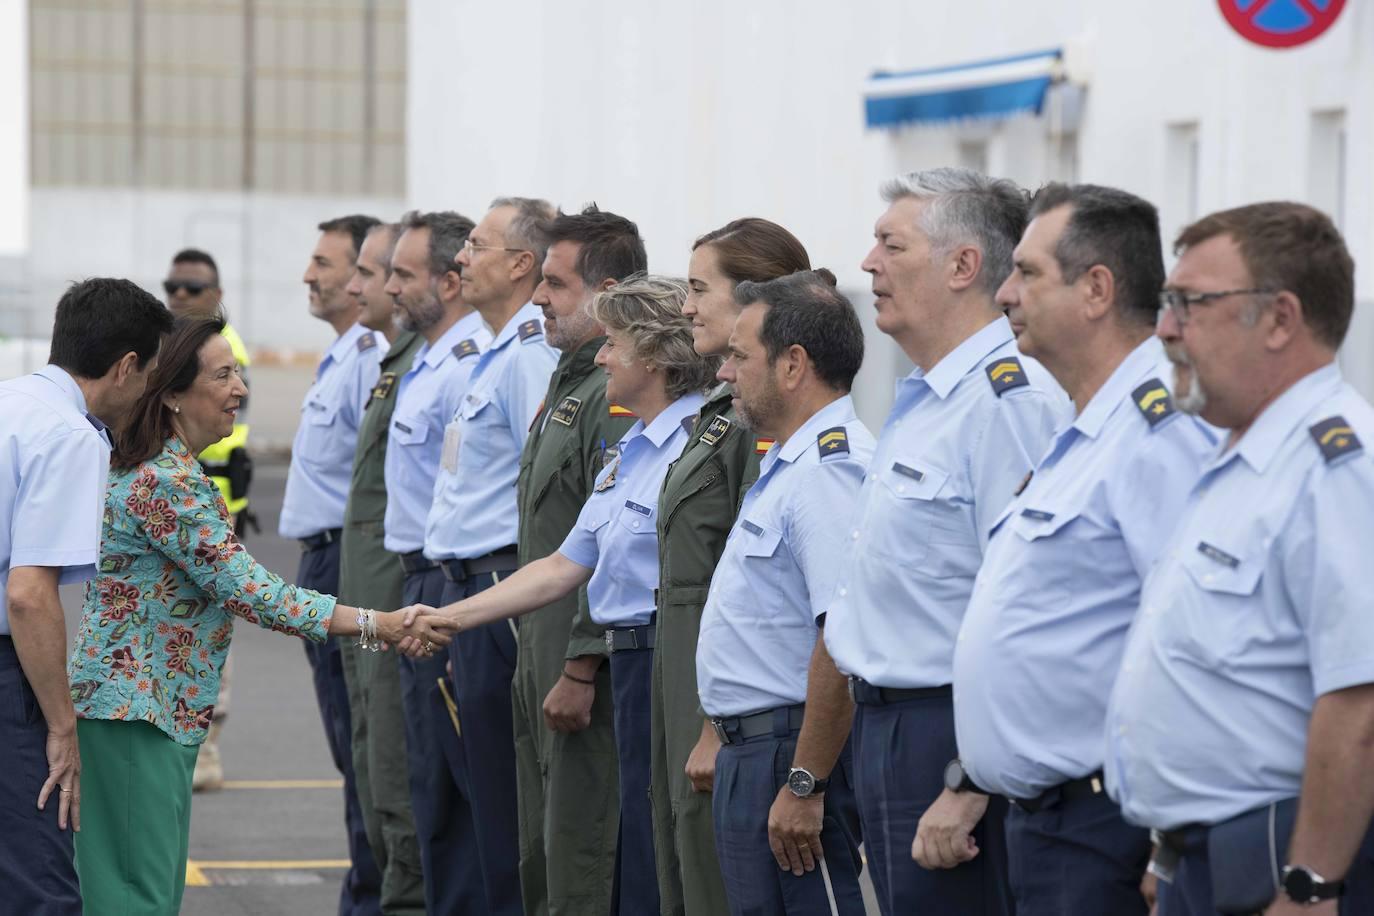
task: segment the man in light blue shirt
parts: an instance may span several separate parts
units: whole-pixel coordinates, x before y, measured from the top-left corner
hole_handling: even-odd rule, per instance
[[[453,260],[473,228],[472,220],[451,211],[413,212],[404,215],[384,291],[395,301],[400,326],[425,338],[397,385],[384,459],[386,502],[383,524],[385,549],[398,555],[405,574],[402,599],[436,606],[441,600],[444,579],[438,565],[424,556],[424,522],[443,455],[444,428],[468,388],[468,380],[490,336],[462,294],[459,271]],[[484,894],[468,801],[463,755],[448,705],[451,701],[445,655],[438,653],[430,657],[398,657],[413,815],[420,848],[427,910],[453,913]]]
[[[1343,380],[1335,358],[1353,315],[1353,262],[1331,219],[1304,204],[1265,202],[1213,214],[1184,229],[1175,244],[1180,256],[1167,284],[1158,332],[1175,364],[1176,404],[1228,432],[1189,493],[1180,521],[1142,590],[1141,605],[1109,704],[1106,724],[1108,788],[1129,821],[1163,831],[1157,857],[1160,916],[1265,909],[1266,914],[1374,913],[1374,779],[1374,616],[1369,610],[1369,546],[1374,537],[1374,409]]]
[[[0,832],[0,874],[7,912],[81,915],[82,905],[73,859],[72,830],[80,828],[80,768],[75,715],[66,674],[66,624],[57,586],[94,577],[110,455],[106,423],[118,423],[144,392],[150,364],[173,320],[159,301],[128,280],[91,279],[70,286],[57,305],[49,364],[32,375],[0,382],[0,694],[15,712],[0,719],[0,809],[6,812],[4,832]]]
[[[544,340],[543,312],[530,302],[547,248],[540,226],[557,215],[548,202],[526,198],[499,198],[472,232],[455,260],[462,271],[462,294],[495,335],[472,371],[471,380],[445,430],[444,470],[434,484],[424,539],[425,556],[440,563],[446,580],[441,601],[447,604],[477,593],[517,569],[517,481],[521,451],[559,356]],[[457,714],[463,730],[466,765],[490,913],[520,915],[519,848],[511,691],[516,655],[514,624],[502,621],[462,632],[450,647]]]
[[[1011,253],[1026,223],[1027,195],[1013,184],[964,169],[938,169],[893,179],[882,191],[890,206],[876,225],[877,242],[861,266],[873,275],[878,328],[893,337],[918,368],[901,383],[854,510],[846,514],[846,545],[824,635],[837,667],[854,679],[856,788],[876,894],[885,916],[923,910],[992,916],[1009,912],[1002,830],[1005,801],[944,790],[944,767],[956,756],[950,683],[955,642],[990,528],[1069,410],[1066,397],[1041,365],[1018,354],[1011,328],[992,298],[1012,267]],[[911,845],[924,816],[929,842]]]
[[[807,271],[762,283],[742,282],[734,292],[742,307],[719,378],[735,386],[735,405],[742,421],[759,436],[777,440],[762,460],[760,478],[746,494],[712,580],[702,618],[696,659],[700,702],[722,742],[714,767],[713,810],[717,851],[732,915],[797,916],[834,913],[861,916],[865,911],[859,884],[859,823],[851,785],[852,762],[848,739],[852,706],[820,633],[838,570],[835,561],[846,535],[843,525],[873,451],[873,436],[856,416],[849,391],[863,356],[863,333],[851,304],[835,290],[829,274]]]
[[[1037,358],[1067,389],[1078,415],[1060,431],[1017,497],[995,522],[954,651],[955,726],[961,766],[976,786],[1014,801],[1007,819],[1009,876],[1018,916],[1100,913],[1146,916],[1148,905],[1138,889],[1149,855],[1149,832],[1125,823],[1103,789],[1105,707],[1144,578],[1177,521],[1187,488],[1216,439],[1206,424],[1175,411],[1166,380],[1172,380],[1162,346],[1153,333],[1164,272],[1156,209],[1144,200],[1112,188],[1050,184],[1036,193],[1027,230],[1014,252],[1015,268],[998,293],[1024,354]]]
[[[315,379],[305,397],[293,445],[278,529],[280,536],[298,540],[303,549],[295,584],[327,594],[339,595],[340,539],[362,411],[380,373],[379,364],[387,349],[387,338],[359,324],[359,302],[347,292],[360,250],[369,230],[380,223],[375,217],[354,214],[319,223],[320,236],[304,276],[311,315],[330,324],[337,336],[317,368]],[[304,641],[304,650],[312,670],[316,697],[333,761],[344,780],[345,814],[351,864],[341,885],[339,916],[368,916],[378,910],[382,879],[368,842],[352,764],[352,734],[349,703],[339,639],[329,639],[320,644]]]

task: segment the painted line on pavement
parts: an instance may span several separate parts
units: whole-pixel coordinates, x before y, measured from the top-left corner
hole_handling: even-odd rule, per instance
[[[343,779],[300,779],[296,780],[225,780],[221,787],[226,790],[261,790],[304,789],[337,789],[343,787]]]

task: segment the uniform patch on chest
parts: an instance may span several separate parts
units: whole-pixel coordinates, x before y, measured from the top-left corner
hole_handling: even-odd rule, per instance
[[[731,420],[717,414],[711,421],[701,436],[699,441],[711,446],[715,446],[721,441],[731,428]]]
[[[581,399],[569,396],[561,400],[551,413],[550,419],[568,427],[572,426],[582,405]]]
[[[368,401],[369,405],[374,400],[385,400],[389,398],[396,384],[397,376],[396,372],[384,372],[380,376],[378,381],[371,391]]]
[[[1206,542],[1199,542],[1197,546],[1198,552],[1211,559],[1229,568],[1233,569],[1239,566],[1239,559],[1224,551]]]

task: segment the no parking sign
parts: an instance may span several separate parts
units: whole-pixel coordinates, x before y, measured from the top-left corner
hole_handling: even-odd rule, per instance
[[[1222,14],[1234,30],[1251,42],[1270,48],[1289,48],[1309,42],[1323,33],[1335,22],[1345,5],[1345,0],[1218,0]]]

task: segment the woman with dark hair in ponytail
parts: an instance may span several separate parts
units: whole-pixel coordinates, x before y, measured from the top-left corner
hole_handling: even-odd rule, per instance
[[[710,393],[688,437],[686,450],[669,471],[658,506],[660,577],[657,602],[652,704],[653,760],[652,791],[656,852],[662,912],[671,916],[711,916],[729,911],[715,847],[711,791],[719,739],[699,708],[695,659],[699,626],[711,579],[744,495],[758,477],[760,461],[772,443],[742,426],[731,404],[732,388],[724,383]],[[735,286],[744,281],[762,282],[811,268],[808,254],[799,240],[784,228],[763,218],[740,218],[699,238],[694,244],[689,267],[689,293],[683,313],[692,320],[694,347],[700,355],[726,356],[732,329],[741,310],[734,297]]]
[[[289,635],[322,642],[328,635],[356,635],[364,648],[377,648],[415,635],[417,655],[449,642],[447,622],[423,615],[407,631],[402,610],[385,613],[339,605],[334,597],[292,586],[257,564],[236,539],[223,498],[194,456],[229,432],[246,391],[219,319],[182,319],[166,340],[145,392],[116,440],[105,503],[97,578],[90,584],[68,671],[84,768],[83,830],[76,836],[76,864],[86,913],[178,913],[184,888],[193,766],[211,720],[235,617]]]

